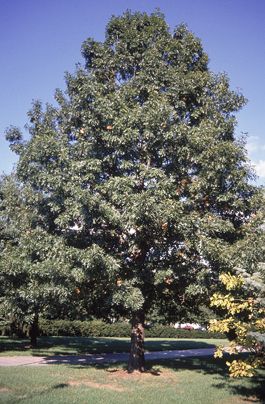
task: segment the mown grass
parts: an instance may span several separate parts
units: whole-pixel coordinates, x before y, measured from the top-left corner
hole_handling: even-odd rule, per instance
[[[41,356],[60,355],[70,355],[92,353],[108,353],[129,352],[130,344],[130,340],[125,338],[104,338],[100,337],[96,338],[80,337],[42,337],[38,339],[38,347],[34,349],[29,348],[29,341],[26,339],[10,339],[6,337],[0,337],[0,356],[6,356],[29,355]],[[145,347],[146,351],[176,350],[209,348],[221,344],[225,344],[227,340],[211,339],[174,339],[148,338],[145,342]]]
[[[259,373],[255,378],[233,380],[228,377],[224,360],[218,360],[207,358],[189,358],[149,363],[149,372],[142,374],[135,373],[130,375],[120,366],[99,365],[95,366],[87,366],[53,365],[42,367],[6,367],[0,368],[0,403],[15,403],[40,404],[61,403],[96,404],[100,403],[117,404],[143,403],[162,404],[174,403],[181,404],[224,404],[263,403],[264,397],[265,373]]]

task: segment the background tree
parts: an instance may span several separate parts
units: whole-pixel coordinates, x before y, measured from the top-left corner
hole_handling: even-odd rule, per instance
[[[75,74],[66,74],[67,93],[56,90],[57,109],[48,105],[44,110],[39,102],[35,102],[29,114],[29,140],[23,144],[21,133],[14,127],[6,133],[11,145],[20,157],[17,169],[19,179],[38,193],[47,222],[46,231],[62,240],[64,244],[80,252],[80,271],[87,267],[80,289],[81,296],[93,296],[91,309],[99,316],[118,315],[129,317],[132,323],[132,339],[129,369],[144,370],[144,317],[155,307],[173,322],[206,302],[219,273],[232,267],[227,248],[243,236],[241,229],[258,207],[255,187],[248,184],[251,174],[243,143],[235,139],[234,133],[236,122],[234,115],[245,103],[243,96],[230,90],[227,75],[215,75],[207,68],[208,59],[199,40],[182,24],[171,33],[161,13],[146,14],[126,12],[123,16],[112,18],[107,26],[105,42],[98,42],[89,38],[83,43],[82,50],[86,66],[78,66]],[[86,263],[84,256],[94,256],[98,257]]]
[[[0,227],[1,243],[0,276],[1,293],[0,304],[1,316],[17,325],[17,330],[22,330],[23,325],[28,328],[31,344],[36,347],[38,332],[38,321],[40,316],[51,315],[51,312],[70,311],[68,306],[75,289],[76,279],[75,258],[69,249],[65,251],[63,240],[55,235],[47,233],[43,225],[41,214],[37,215],[35,205],[38,201],[38,195],[32,193],[30,189],[19,185],[14,176],[2,178],[0,186]]]

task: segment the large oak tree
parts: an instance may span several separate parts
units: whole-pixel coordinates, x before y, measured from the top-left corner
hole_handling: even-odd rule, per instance
[[[66,246],[81,252],[78,266],[80,299],[89,299],[91,312],[99,316],[125,316],[132,321],[132,339],[129,369],[144,370],[144,329],[145,315],[155,306],[172,321],[205,302],[216,279],[221,271],[232,270],[234,264],[230,252],[233,244],[243,237],[242,227],[258,206],[257,189],[248,183],[251,173],[243,143],[235,138],[235,113],[246,103],[243,95],[230,90],[227,75],[213,74],[208,67],[208,58],[199,40],[182,24],[171,33],[161,13],[145,14],[127,12],[120,17],[113,17],[107,25],[105,42],[98,42],[90,38],[82,44],[84,66],[78,65],[75,73],[66,75],[66,92],[56,91],[57,107],[48,106],[44,109],[39,102],[35,102],[29,114],[29,140],[23,143],[21,134],[15,127],[6,131],[11,146],[19,155],[17,173],[20,180],[32,188],[41,197],[40,209],[45,218],[45,231],[63,239]]]

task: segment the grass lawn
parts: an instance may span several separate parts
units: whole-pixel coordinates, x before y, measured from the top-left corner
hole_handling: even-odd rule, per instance
[[[129,352],[130,344],[130,339],[126,338],[106,338],[72,337],[42,337],[38,339],[38,348],[34,349],[29,348],[29,339],[10,339],[6,337],[0,337],[0,355],[2,356],[33,355],[38,356],[61,355],[65,354],[69,355],[91,353],[102,353]],[[209,348],[221,344],[226,344],[227,340],[213,339],[168,339],[151,338],[146,339],[145,346],[146,351],[174,350],[183,349],[194,349]]]
[[[228,377],[224,360],[217,360],[206,358],[189,358],[170,361],[152,362],[150,371],[143,374],[135,373],[128,375],[121,366],[85,366],[53,365],[42,367],[0,367],[0,402],[5,403],[50,404],[48,403],[109,404],[137,403],[166,404],[170,403],[187,404],[230,404],[263,403],[265,380],[265,373],[260,373],[256,378],[233,380]]]

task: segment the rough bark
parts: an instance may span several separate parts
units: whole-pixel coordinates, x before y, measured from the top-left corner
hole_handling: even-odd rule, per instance
[[[131,346],[129,359],[128,366],[128,372],[132,372],[136,370],[142,372],[145,370],[144,342],[144,312],[139,312],[141,313],[136,313],[133,317],[132,321],[131,342]]]
[[[39,328],[38,327],[38,316],[36,316],[33,320],[33,321],[30,326],[29,331],[30,343],[31,347],[36,347],[37,345],[37,340]]]

